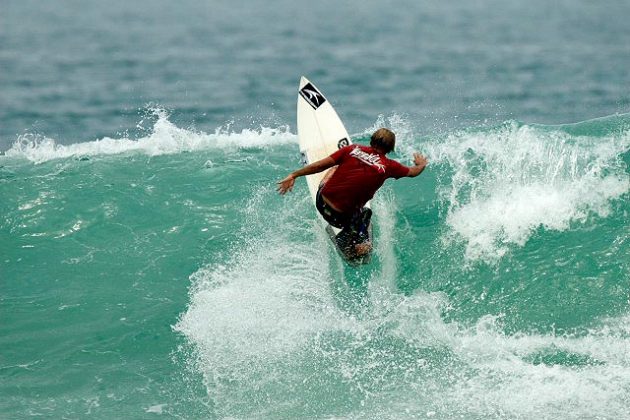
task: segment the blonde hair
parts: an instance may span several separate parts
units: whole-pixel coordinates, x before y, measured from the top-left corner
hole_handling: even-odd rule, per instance
[[[386,128],[380,128],[373,133],[371,137],[370,146],[377,148],[381,150],[386,154],[394,150],[395,144],[395,134],[390,130]]]

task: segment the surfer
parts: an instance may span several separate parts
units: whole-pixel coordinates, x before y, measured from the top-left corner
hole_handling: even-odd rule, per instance
[[[395,149],[395,133],[385,128],[380,128],[371,136],[370,147],[354,144],[341,148],[329,156],[306,166],[291,173],[284,179],[278,182],[278,192],[282,195],[292,190],[296,178],[321,172],[330,168],[319,186],[316,199],[316,206],[321,215],[329,224],[342,230],[337,236],[338,243],[349,242],[355,247],[355,255],[363,255],[371,251],[368,232],[371,215],[371,209],[363,207],[388,178],[416,177],[424,170],[428,162],[425,157],[418,153],[414,153],[414,166],[408,167],[385,156]]]

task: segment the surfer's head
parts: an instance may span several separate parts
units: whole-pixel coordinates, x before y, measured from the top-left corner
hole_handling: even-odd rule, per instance
[[[375,131],[371,137],[370,146],[379,150],[386,154],[394,150],[395,144],[395,134],[390,130],[386,128],[381,128]]]

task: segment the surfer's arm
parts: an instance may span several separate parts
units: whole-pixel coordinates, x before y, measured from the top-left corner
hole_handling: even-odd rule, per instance
[[[408,172],[407,177],[415,177],[422,173],[426,166],[428,162],[426,158],[422,155],[418,153],[414,153],[414,166],[410,167]]]
[[[321,172],[337,164],[333,158],[330,156],[305,166],[295,171],[290,174],[284,179],[278,182],[278,189],[277,189],[280,194],[284,194],[292,190],[294,183],[296,178]]]

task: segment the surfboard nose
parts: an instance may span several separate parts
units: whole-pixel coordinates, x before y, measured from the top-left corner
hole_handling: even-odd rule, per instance
[[[299,87],[300,89],[307,84],[311,82],[306,78],[306,77],[302,75],[300,80]]]

